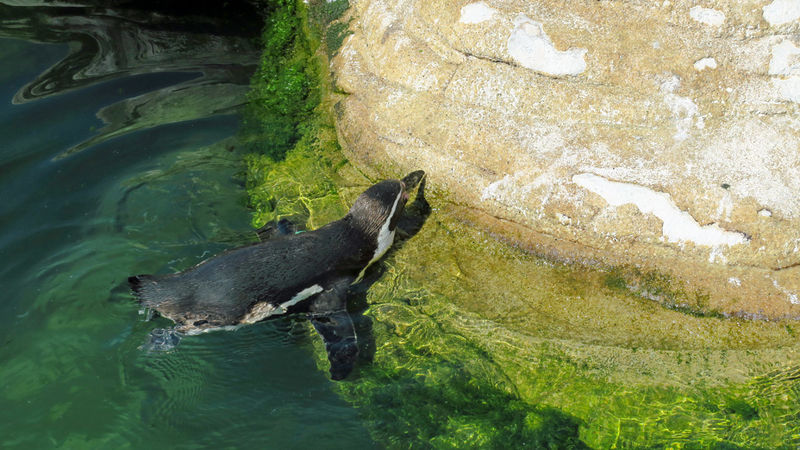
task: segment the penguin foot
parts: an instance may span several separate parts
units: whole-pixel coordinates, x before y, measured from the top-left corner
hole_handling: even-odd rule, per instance
[[[173,329],[156,328],[152,330],[148,336],[147,341],[141,346],[139,348],[144,350],[149,353],[156,352],[167,352],[176,348],[182,338],[183,334]]]

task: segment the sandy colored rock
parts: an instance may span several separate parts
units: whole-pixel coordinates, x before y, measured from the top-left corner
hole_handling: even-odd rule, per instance
[[[658,2],[616,1],[573,3],[546,1],[485,1],[481,2],[350,0],[350,35],[331,63],[337,87],[348,93],[335,107],[341,144],[357,166],[376,176],[399,175],[420,167],[429,173],[429,187],[447,192],[460,216],[537,252],[563,260],[629,268],[638,273],[658,272],[670,275],[673,287],[691,307],[753,317],[800,317],[800,48],[800,21],[783,1],[706,2],[700,7],[689,1]]]

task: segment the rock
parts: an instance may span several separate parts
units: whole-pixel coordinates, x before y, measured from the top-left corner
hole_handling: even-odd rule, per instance
[[[348,94],[335,105],[339,137],[348,157],[369,174],[383,177],[421,168],[429,174],[429,186],[447,192],[451,209],[470,222],[511,239],[530,250],[562,260],[630,269],[628,274],[667,273],[681,305],[733,315],[767,318],[800,317],[800,39],[800,13],[791,1],[711,2],[701,8],[690,2],[582,2],[528,1],[350,0],[350,35],[330,63],[337,87]],[[633,274],[628,285],[640,285]]]

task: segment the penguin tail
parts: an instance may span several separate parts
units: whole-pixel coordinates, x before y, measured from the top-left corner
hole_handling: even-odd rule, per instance
[[[148,307],[156,307],[160,302],[160,290],[158,287],[158,280],[153,275],[136,275],[128,278],[128,282],[138,302],[142,305]]]

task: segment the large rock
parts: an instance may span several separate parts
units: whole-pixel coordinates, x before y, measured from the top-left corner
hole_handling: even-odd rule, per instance
[[[800,1],[707,1],[702,8],[689,1],[658,2],[632,1],[571,2],[537,1],[351,0],[351,34],[331,63],[337,86],[349,94],[336,105],[339,139],[351,160],[374,175],[395,175],[422,168],[428,172],[431,187],[447,192],[453,208],[466,218],[538,252],[571,261],[627,268],[627,273],[667,273],[680,302],[703,309],[755,317],[800,317],[800,34]],[[631,277],[628,284],[654,299],[664,297]]]

